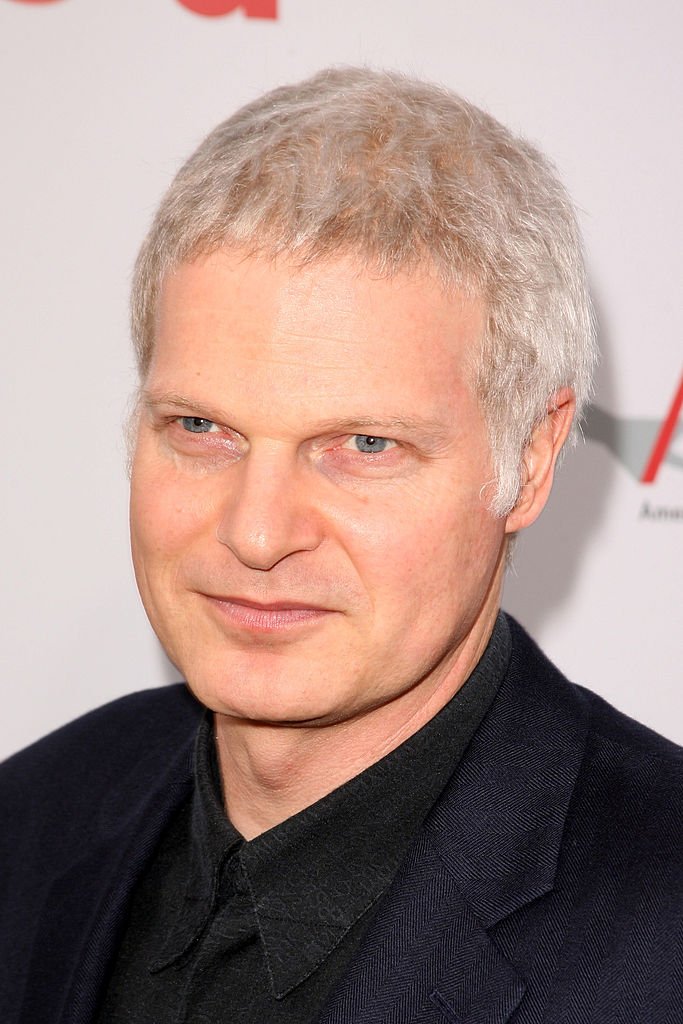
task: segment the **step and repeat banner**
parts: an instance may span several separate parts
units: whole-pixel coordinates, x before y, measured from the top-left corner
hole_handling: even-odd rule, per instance
[[[520,541],[506,587],[505,606],[521,620],[565,673],[664,734],[683,742],[682,656],[683,474],[683,332],[681,326],[683,207],[681,196],[683,81],[683,9],[679,4],[584,0],[569,5],[537,0],[371,0],[0,0],[0,225],[2,444],[2,695],[0,755],[8,754],[55,726],[113,697],[176,678],[149,629],[136,594],[128,550],[125,424],[135,378],[127,324],[127,298],[133,260],[159,197],[182,160],[217,122],[270,87],[302,78],[328,64],[362,63],[406,71],[454,87],[549,153],[578,204],[586,242],[602,355],[595,398],[586,419],[583,443],[566,458],[545,515]]]

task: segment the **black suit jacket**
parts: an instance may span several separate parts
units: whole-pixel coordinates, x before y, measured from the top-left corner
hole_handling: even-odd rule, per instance
[[[453,779],[417,837],[361,947],[320,1021],[326,1024],[618,1024],[683,1022],[683,752],[564,679],[513,622],[513,653],[506,679]],[[86,1024],[92,1020],[115,951],[132,889],[172,814],[190,790],[192,745],[200,709],[180,685],[136,694],[89,714],[7,761],[0,772],[3,818],[0,836],[0,1021],[5,1024]]]

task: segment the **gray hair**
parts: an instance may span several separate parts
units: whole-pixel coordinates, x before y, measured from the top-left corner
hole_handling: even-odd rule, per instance
[[[520,490],[523,451],[559,389],[569,385],[575,392],[579,414],[588,396],[595,355],[593,315],[587,289],[579,229],[571,201],[547,159],[483,111],[444,88],[388,72],[357,68],[327,69],[301,83],[276,89],[242,108],[209,135],[181,169],[163,199],[137,260],[132,293],[132,327],[140,372],[144,379],[151,359],[157,301],[165,275],[178,265],[226,246],[246,247],[251,254],[286,255],[303,264],[351,254],[385,276],[426,266],[433,267],[445,289],[461,289],[485,302],[486,328],[476,368],[476,386],[488,427],[497,487],[490,508],[500,516],[514,507]]]

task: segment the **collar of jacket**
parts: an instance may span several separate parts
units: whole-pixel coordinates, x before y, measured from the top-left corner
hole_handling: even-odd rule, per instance
[[[506,679],[446,792],[428,817],[350,969],[329,1002],[321,1024],[505,1024],[523,997],[526,984],[489,936],[488,930],[508,915],[552,891],[567,814],[586,744],[587,716],[579,691],[569,685],[513,620],[513,654]]]

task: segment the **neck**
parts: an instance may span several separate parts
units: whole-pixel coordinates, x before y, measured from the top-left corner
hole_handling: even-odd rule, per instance
[[[397,747],[421,728],[442,709],[466,681],[482,655],[492,632],[498,608],[497,603],[469,634],[448,665],[400,696],[350,719],[323,724],[285,724],[253,721],[215,714],[216,742],[227,812],[233,824],[246,839],[251,839],[306,808],[363,771]]]

